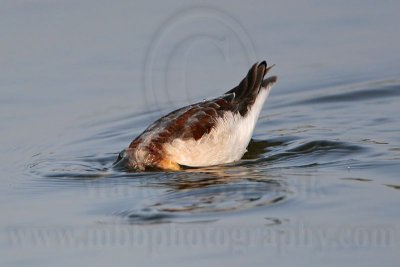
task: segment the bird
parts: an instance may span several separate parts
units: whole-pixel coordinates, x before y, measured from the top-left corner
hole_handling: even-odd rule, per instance
[[[273,86],[277,81],[277,76],[263,77],[276,65],[267,66],[266,61],[255,63],[237,86],[218,97],[189,105],[171,112],[155,121],[130,143],[129,147],[120,153],[116,162],[124,162],[124,166],[131,170],[140,171],[158,170],[163,171],[177,171],[189,168],[198,168],[225,164],[239,161],[246,152],[249,143],[252,137],[255,126],[264,104]]]

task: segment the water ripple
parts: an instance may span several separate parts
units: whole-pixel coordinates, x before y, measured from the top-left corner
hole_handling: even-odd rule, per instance
[[[67,160],[58,159],[53,154],[51,159],[46,159],[41,155],[33,158],[38,161],[29,169],[40,178],[42,186],[77,187],[86,187],[95,190],[114,190],[111,188],[134,187],[132,195],[114,195],[115,199],[120,199],[125,207],[119,210],[117,203],[111,210],[114,220],[131,224],[153,224],[158,223],[212,221],[218,220],[223,214],[249,210],[282,204],[296,197],[296,192],[281,174],[273,171],[276,168],[310,168],[327,164],[346,164],[340,160],[364,150],[361,146],[344,142],[325,140],[317,140],[305,142],[291,138],[277,138],[269,141],[265,140],[252,140],[249,146],[247,155],[240,162],[213,167],[189,169],[178,172],[146,172],[138,173],[111,166],[118,154],[112,153],[87,155]],[[133,200],[130,205],[129,198],[137,199],[137,194],[144,191],[151,192],[145,197],[145,201]],[[105,207],[101,213],[108,214],[110,209]],[[114,198],[109,199],[113,202]]]
[[[241,172],[235,172],[223,171],[222,169],[211,171],[202,170],[202,172],[183,172],[177,173],[172,177],[155,182],[168,190],[164,194],[157,195],[149,204],[118,212],[116,215],[125,221],[133,224],[154,223],[164,223],[172,221],[181,221],[216,220],[223,213],[232,212],[254,208],[279,204],[284,202],[293,195],[285,181],[277,177],[269,177],[265,174],[259,174],[248,172],[243,167]]]
[[[361,101],[365,101],[373,99],[392,97],[400,97],[400,85],[390,85],[383,87],[368,89],[360,90],[349,92],[344,92],[336,94],[330,95],[326,95],[308,99],[303,101],[297,102],[297,104],[322,104],[338,102],[348,102]]]

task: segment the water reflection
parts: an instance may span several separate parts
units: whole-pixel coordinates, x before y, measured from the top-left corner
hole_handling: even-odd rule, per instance
[[[273,205],[285,201],[292,193],[289,189],[288,185],[282,177],[269,175],[267,172],[261,172],[258,170],[253,170],[244,166],[226,166],[192,170],[187,170],[183,172],[174,173],[166,179],[160,179],[150,182],[147,186],[160,188],[164,188],[165,192],[156,197],[152,202],[145,206],[123,211],[117,214],[123,217],[130,223],[147,223],[150,221],[154,223],[169,222],[173,217],[175,221],[214,220],[220,217],[223,213],[254,208],[264,206]]]
[[[113,163],[118,157],[117,153],[96,154],[63,160],[54,156],[50,159],[37,156],[29,170],[41,176],[42,184],[53,186],[57,185],[79,187],[86,187],[109,192],[116,189],[125,192],[122,196],[115,193],[108,203],[113,203],[111,209],[107,204],[104,208],[103,214],[112,214],[115,220],[133,224],[181,222],[215,221],[224,216],[224,214],[280,204],[296,195],[285,174],[275,168],[311,167],[323,164],[341,164],[339,159],[346,161],[346,157],[358,152],[363,151],[362,147],[353,144],[337,141],[319,140],[306,142],[292,138],[278,138],[270,140],[252,140],[248,147],[248,151],[240,162],[225,165],[202,168],[191,168],[178,172],[133,172]],[[132,188],[132,194],[125,194],[127,188]],[[142,195],[145,190],[147,195]]]

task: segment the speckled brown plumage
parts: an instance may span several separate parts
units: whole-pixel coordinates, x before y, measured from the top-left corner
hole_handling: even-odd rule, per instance
[[[171,142],[177,138],[184,140],[192,139],[198,140],[211,131],[215,127],[218,118],[222,118],[227,111],[234,113],[238,113],[242,116],[246,116],[249,109],[254,102],[262,85],[276,82],[276,75],[264,80],[263,79],[265,75],[271,67],[267,67],[266,61],[264,61],[253,65],[244,79],[234,88],[230,90],[220,97],[214,99],[193,104],[174,111],[162,117],[149,126],[145,131],[132,141],[125,153],[130,160],[130,167],[141,170],[149,168],[159,168],[164,169],[163,163],[168,165],[171,163],[165,163],[165,157],[163,149],[163,145]],[[172,163],[173,169],[180,167]]]

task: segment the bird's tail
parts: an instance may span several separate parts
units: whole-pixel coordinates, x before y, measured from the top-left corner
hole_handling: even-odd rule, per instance
[[[265,79],[263,78],[274,65],[268,67],[266,61],[262,61],[261,63],[256,63],[251,67],[246,76],[239,84],[239,85],[225,93],[230,94],[234,93],[234,101],[237,101],[238,107],[238,111],[241,115],[245,115],[247,113],[248,109],[255,101],[260,91],[264,88],[270,88],[277,80],[277,76],[272,76]]]

